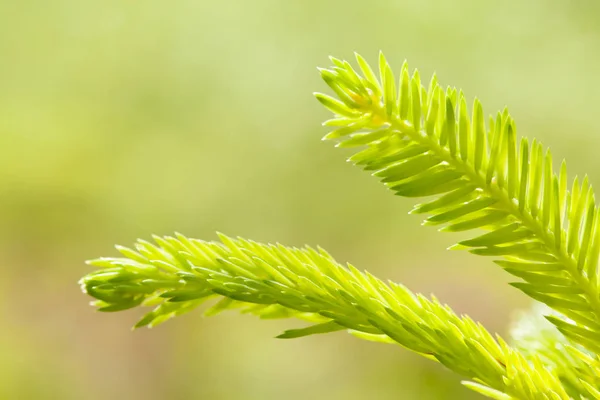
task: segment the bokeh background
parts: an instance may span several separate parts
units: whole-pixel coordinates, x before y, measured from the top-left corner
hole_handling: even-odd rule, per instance
[[[489,114],[509,104],[522,134],[544,140],[558,158],[569,158],[570,173],[591,173],[591,181],[599,185],[600,83],[600,7],[596,1],[529,1],[277,0],[148,0],[142,1],[0,0],[0,398],[5,399],[379,399],[479,399],[460,386],[459,379],[441,367],[397,347],[364,342],[340,332],[284,342],[272,338],[295,322],[261,320],[229,313],[207,320],[196,311],[151,330],[129,331],[141,310],[112,314],[95,314],[76,282],[87,270],[84,259],[115,254],[112,245],[177,231],[193,237],[213,239],[217,230],[258,240],[323,246],[338,258],[427,294],[433,293],[456,309],[481,320],[490,330],[506,334],[513,310],[528,306],[528,300],[506,284],[508,277],[488,260],[445,250],[456,238],[419,225],[420,217],[406,215],[413,202],[392,196],[375,180],[344,162],[346,154],[320,141],[327,112],[311,97],[314,90],[325,90],[315,67],[329,65],[328,54],[347,59],[357,50],[374,63],[381,48],[398,70],[405,57],[427,77],[436,70],[442,83],[463,87],[469,98],[478,95]]]

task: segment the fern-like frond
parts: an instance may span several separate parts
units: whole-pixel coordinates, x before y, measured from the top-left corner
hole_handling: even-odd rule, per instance
[[[478,255],[499,257],[496,263],[523,281],[512,284],[531,297],[546,304],[568,317],[568,322],[550,317],[555,326],[570,339],[600,354],[600,299],[598,265],[600,246],[600,213],[587,177],[581,182],[576,177],[569,190],[565,162],[555,174],[551,154],[538,140],[517,139],[515,122],[506,109],[486,121],[483,109],[477,98],[470,108],[462,91],[441,87],[434,75],[427,88],[423,87],[418,71],[411,73],[405,62],[397,81],[384,55],[379,55],[379,78],[361,56],[357,55],[360,74],[347,62],[332,58],[334,67],[320,70],[323,78],[339,99],[318,93],[316,98],[336,116],[323,124],[334,129],[323,138],[338,141],[337,147],[356,147],[361,149],[350,157],[350,161],[373,174],[397,195],[408,197],[435,196],[432,200],[416,205],[412,213],[429,214],[424,225],[444,226],[439,230],[453,232],[480,229],[488,231],[456,245]]]
[[[342,266],[322,249],[285,247],[281,245],[266,245],[242,239],[233,239],[220,235],[221,242],[207,242],[176,235],[176,237],[154,238],[158,245],[139,240],[134,249],[117,247],[126,258],[100,258],[89,263],[100,268],[81,279],[83,291],[96,299],[101,311],[117,311],[141,305],[155,305],[155,309],[144,317],[136,326],[153,325],[194,308],[207,299],[217,297],[221,298],[212,312],[235,307],[260,316],[285,317],[301,317],[318,322],[304,329],[286,331],[280,337],[289,338],[346,329],[362,338],[395,343],[440,362],[452,370],[475,381],[464,383],[471,388],[496,399],[569,399],[560,381],[536,359],[529,361],[520,353],[467,317],[459,317],[447,306],[413,293],[404,287],[394,283],[386,284],[368,273],[361,272],[351,265]]]

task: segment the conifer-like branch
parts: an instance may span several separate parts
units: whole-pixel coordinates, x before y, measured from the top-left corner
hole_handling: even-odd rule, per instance
[[[335,67],[321,70],[322,77],[336,94],[339,100],[323,94],[316,94],[318,100],[336,115],[324,125],[336,128],[323,139],[337,140],[339,147],[364,147],[349,160],[371,172],[397,195],[412,197],[436,196],[433,200],[417,205],[411,213],[430,213],[424,225],[445,225],[441,230],[451,232],[484,229],[487,233],[461,242],[457,245],[479,255],[501,257],[496,263],[524,281],[511,284],[533,298],[546,304],[568,317],[567,321],[549,317],[559,330],[572,340],[600,354],[600,299],[598,265],[600,246],[600,215],[587,176],[581,184],[575,177],[570,191],[567,187],[566,163],[562,163],[559,175],[553,172],[551,152],[534,139],[531,146],[526,138],[517,141],[515,122],[506,110],[489,119],[487,128],[481,103],[475,99],[470,115],[465,96],[454,88],[442,89],[434,75],[427,89],[421,85],[419,73],[410,74],[406,62],[402,68],[397,91],[394,74],[382,53],[379,62],[379,79],[360,55],[356,57],[363,75],[356,72],[349,63],[332,58]]]
[[[365,339],[395,343],[440,362],[452,370],[475,381],[464,383],[469,387],[495,399],[569,399],[559,380],[536,360],[531,363],[499,337],[495,338],[479,324],[466,317],[459,317],[447,306],[421,295],[415,295],[403,286],[393,283],[386,284],[368,273],[361,272],[351,265],[341,266],[325,250],[307,247],[300,249],[276,245],[264,245],[251,241],[220,236],[221,242],[207,242],[176,235],[176,237],[155,238],[158,246],[141,240],[135,245],[137,251],[119,246],[119,250],[127,258],[104,258],[93,260],[89,264],[102,268],[81,279],[82,290],[97,299],[96,304],[101,311],[117,311],[141,305],[155,305],[155,309],[142,318],[136,326],[155,325],[173,316],[189,311],[208,299],[218,297],[222,299],[209,311],[210,315],[228,308],[241,308],[247,312],[268,317],[299,317],[318,322],[306,328],[286,331],[278,337],[291,338],[346,329]]]
[[[462,241],[453,247],[469,249],[474,254],[497,257],[496,263],[523,281],[512,285],[555,310],[544,315],[564,336],[554,331],[522,334],[512,347],[465,316],[457,316],[448,306],[414,293],[399,284],[384,282],[351,266],[342,266],[322,249],[294,248],[220,236],[221,242],[208,242],[184,237],[155,237],[156,245],[140,240],[133,249],[117,246],[124,257],[95,259],[89,263],[100,268],[81,279],[82,290],[94,298],[99,311],[118,311],[141,306],[154,306],[135,326],[153,326],[194,309],[211,298],[219,300],[204,313],[209,316],[232,308],[264,318],[298,318],[314,323],[306,328],[286,331],[278,337],[289,338],[345,330],[364,339],[397,344],[435,360],[473,381],[463,382],[468,387],[497,400],[524,399],[600,399],[600,277],[597,269],[600,250],[600,213],[587,178],[574,180],[569,190],[565,162],[555,174],[551,155],[538,141],[517,140],[515,124],[507,109],[491,118],[486,126],[482,105],[475,99],[470,115],[464,94],[453,88],[442,89],[434,75],[426,90],[417,71],[410,74],[405,62],[397,82],[383,54],[379,61],[379,78],[362,57],[356,55],[361,75],[347,62],[332,58],[334,67],[320,70],[323,78],[338,98],[317,94],[317,99],[336,115],[324,124],[335,129],[324,138],[337,141],[339,147],[361,148],[349,160],[371,172],[396,194],[407,197],[434,197],[411,210],[416,214],[428,214],[425,225],[444,225],[442,231],[484,230],[471,239]]]

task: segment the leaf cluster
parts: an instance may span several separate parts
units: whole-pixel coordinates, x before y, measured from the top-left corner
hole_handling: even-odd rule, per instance
[[[397,344],[439,362],[468,379],[464,385],[493,399],[600,399],[600,300],[598,262],[600,251],[600,213],[588,178],[569,180],[564,160],[556,173],[551,153],[537,141],[517,137],[516,123],[506,109],[487,118],[477,98],[469,107],[463,91],[439,85],[435,74],[425,88],[417,70],[411,72],[405,62],[397,78],[382,53],[376,71],[358,54],[356,69],[348,62],[332,58],[333,66],[319,72],[335,96],[317,93],[316,98],[335,115],[323,124],[332,130],[323,139],[336,142],[337,147],[356,149],[349,161],[372,174],[396,195],[413,198],[428,198],[415,206],[410,213],[424,215],[424,225],[436,226],[447,232],[473,232],[471,238],[458,242],[453,248],[493,258],[495,263],[520,280],[511,284],[548,308],[521,321],[511,345],[468,317],[458,315],[435,299],[412,293],[404,286],[391,282],[386,283],[352,266],[339,264],[324,249],[298,248],[264,244],[220,235],[220,242],[205,242],[178,234],[173,237],[155,237],[155,245],[140,239],[133,249],[117,246],[123,257],[95,259],[89,263],[100,268],[81,279],[82,290],[97,300],[93,303],[102,311],[118,311],[139,306],[154,306],[135,326],[154,326],[212,299],[217,300],[204,314],[213,315],[232,308],[264,318],[299,318],[313,323],[305,328],[286,331],[278,337],[289,338],[345,330],[364,339]]]

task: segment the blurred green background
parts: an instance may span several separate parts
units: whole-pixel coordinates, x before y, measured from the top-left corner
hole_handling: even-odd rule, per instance
[[[272,339],[292,321],[263,321],[230,313],[208,320],[194,312],[152,330],[129,331],[141,310],[112,314],[95,314],[75,282],[88,270],[83,260],[114,253],[113,244],[178,231],[193,237],[213,239],[217,230],[258,240],[323,246],[338,258],[427,294],[433,293],[456,309],[482,321],[490,330],[505,333],[513,310],[529,305],[527,299],[505,284],[509,278],[488,260],[443,250],[457,239],[419,226],[420,217],[406,215],[413,201],[393,197],[375,180],[344,162],[346,154],[319,140],[325,132],[320,123],[330,115],[311,97],[314,90],[326,90],[314,67],[329,65],[328,55],[349,59],[356,50],[374,63],[381,48],[398,71],[405,57],[427,77],[436,70],[441,82],[463,88],[471,100],[477,94],[489,113],[509,104],[521,133],[551,146],[556,158],[569,158],[570,173],[591,173],[592,182],[599,185],[598,160],[600,91],[600,7],[596,1],[378,1],[186,0],[160,1],[0,0],[0,350],[0,398],[5,399],[430,399],[479,398],[459,386],[459,378],[428,361],[396,347],[360,341],[343,333],[286,341]]]

